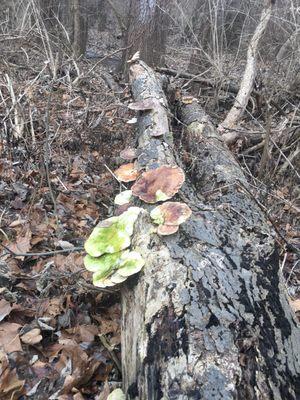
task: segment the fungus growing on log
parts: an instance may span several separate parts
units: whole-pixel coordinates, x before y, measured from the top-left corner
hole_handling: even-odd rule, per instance
[[[118,389],[113,390],[113,392],[111,392],[107,398],[107,400],[125,400],[126,398],[122,390],[118,388]]]
[[[109,254],[105,254],[100,257],[93,257],[89,255],[86,255],[84,259],[84,264],[86,269],[91,272],[97,273],[98,280],[104,278],[109,275],[112,270],[113,270],[114,266],[118,264],[121,254],[121,252],[117,252],[115,253]]]
[[[105,254],[100,257],[92,257],[88,255],[85,258],[84,263],[87,270],[93,272],[93,284],[98,287],[114,286],[115,285],[123,282],[130,276],[140,271],[144,265],[146,263],[139,252],[126,250],[112,254]]]
[[[153,222],[159,225],[157,233],[161,235],[167,235],[172,234],[177,232],[179,225],[186,221],[190,217],[192,213],[191,209],[184,203],[176,202],[167,202],[158,206],[151,211],[150,215],[153,220]]]
[[[131,243],[131,237],[133,233],[134,224],[137,219],[139,214],[142,209],[137,207],[131,207],[119,216],[109,218],[103,221],[95,228],[85,244],[85,249],[88,253],[84,260],[84,264],[87,270],[93,273],[93,285],[100,287],[114,286],[126,280],[128,276],[132,275],[140,271],[144,264],[144,260],[141,255],[136,251],[123,250],[129,247]]]
[[[114,171],[114,173],[119,180],[119,181],[124,182],[131,182],[136,180],[139,174],[139,173],[135,168],[135,167],[134,163],[127,163],[129,164],[124,164],[120,166],[117,170]]]
[[[115,204],[121,206],[130,203],[130,201],[132,197],[132,191],[130,190],[127,190],[123,191],[117,195],[116,196],[114,202]]]
[[[165,236],[173,234],[177,232],[179,228],[179,225],[159,225],[157,229],[157,233],[162,236]]]
[[[130,237],[133,232],[133,227],[141,209],[137,207],[130,207],[129,209],[119,216],[109,218],[101,222],[95,227],[87,241],[86,241],[84,246],[87,253],[93,257],[99,257],[104,254],[109,253],[115,253],[125,249],[130,246]]]
[[[159,201],[163,201],[167,200],[171,198],[178,192],[185,180],[185,176],[183,170],[176,166],[170,166],[164,165],[162,166],[148,171],[143,173],[137,180],[132,187],[132,191],[133,195],[137,196],[142,200],[147,203],[155,203]]]
[[[125,160],[127,161],[131,161],[137,158],[137,154],[136,149],[132,148],[128,147],[130,148],[126,148],[120,152],[120,157]]]

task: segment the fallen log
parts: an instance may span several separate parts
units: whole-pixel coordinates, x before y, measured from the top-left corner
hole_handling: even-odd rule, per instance
[[[217,89],[221,89],[223,91],[227,93],[238,94],[239,90],[239,86],[235,84],[232,80],[226,82],[222,82],[211,80],[213,79],[202,78],[196,75],[192,74],[188,72],[183,72],[168,68],[164,67],[161,68],[157,67],[156,71],[169,76],[186,79],[192,82],[198,83],[206,87]],[[282,109],[278,103],[271,99],[270,102],[271,105],[276,108],[280,115],[287,116],[283,109]],[[252,89],[251,95],[257,97],[257,98],[261,97],[262,93],[254,89]]]
[[[189,150],[195,157],[191,177],[193,181],[187,179],[178,196],[187,203],[194,213],[175,235],[161,237],[151,232],[149,218],[146,212],[137,222],[132,247],[137,247],[146,261],[143,271],[122,288],[122,357],[123,387],[128,399],[151,400],[170,399],[174,400],[197,399],[296,399],[300,392],[300,351],[299,330],[283,289],[279,269],[279,263],[274,234],[263,213],[247,189],[247,182],[239,165],[226,147],[206,115],[196,102],[180,105],[180,117],[186,127],[186,140],[189,144]],[[167,104],[159,82],[152,70],[140,60],[130,66],[130,76],[133,95],[136,102],[151,101],[153,109],[140,112],[138,120],[139,129],[138,142],[138,164],[140,169],[152,169],[164,164],[175,165],[179,163],[167,121]]]

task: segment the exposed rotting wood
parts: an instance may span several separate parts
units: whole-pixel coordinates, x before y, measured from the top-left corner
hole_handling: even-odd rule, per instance
[[[188,105],[181,105],[181,118],[185,125],[191,152],[195,157],[192,183],[187,181],[179,194],[193,211],[192,217],[181,226],[177,234],[162,238],[150,233],[150,222],[145,212],[139,221],[133,240],[133,246],[138,247],[146,260],[143,272],[128,281],[122,291],[122,364],[124,389],[128,399],[150,400],[171,399],[295,399],[300,390],[300,354],[299,331],[281,284],[274,234],[260,209],[247,191],[247,182],[239,166],[198,104],[194,102]],[[152,168],[165,163],[175,165],[177,160],[171,134],[164,132],[160,138],[151,136],[151,130],[155,129],[153,117],[158,113],[155,109],[140,113],[138,145],[140,154],[138,161],[140,168]],[[140,61],[130,67],[132,89],[135,102],[150,98],[160,99],[158,103],[167,111],[167,105],[159,83],[151,69]]]

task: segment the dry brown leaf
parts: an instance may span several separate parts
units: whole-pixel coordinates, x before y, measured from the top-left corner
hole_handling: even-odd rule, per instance
[[[63,302],[64,298],[57,297],[53,297],[53,298],[44,300],[40,307],[40,315],[47,316],[56,317],[58,314],[59,316],[64,309],[63,304]]]
[[[21,225],[23,225],[27,223],[27,220],[18,219],[14,221],[8,226],[12,228],[13,228],[17,227]]]
[[[10,369],[10,367],[7,359],[3,359],[1,367],[2,371],[0,378],[0,396],[1,400],[18,400],[24,393],[24,388],[25,380],[20,380],[17,376],[16,369]]]
[[[22,351],[22,348],[19,336],[19,330],[21,327],[21,325],[14,323],[2,322],[0,325],[0,347],[4,352],[8,353],[16,351]]]
[[[73,398],[73,400],[84,400],[84,398],[80,392],[79,392],[75,394]]]
[[[41,334],[41,332],[39,328],[34,328],[20,337],[20,338],[23,343],[31,345],[39,343],[43,338]]]
[[[66,344],[63,349],[60,359],[56,366],[60,370],[65,370],[66,365],[71,365],[72,367],[71,373],[66,377],[61,393],[62,394],[70,393],[70,392],[74,387],[78,388],[89,381],[101,363],[101,362],[89,357],[76,343],[73,346],[69,340],[70,344]]]
[[[99,396],[97,396],[95,400],[107,400],[107,396],[108,397],[110,393],[110,389],[109,385],[107,381],[105,381],[104,386]]]
[[[88,343],[92,343],[94,341],[95,337],[95,336],[99,334],[99,328],[95,325],[80,325],[73,328],[70,328],[65,330],[67,333],[69,337],[73,337],[76,341],[78,343],[84,342]],[[63,336],[66,334],[64,333],[61,335]]]
[[[12,307],[9,302],[4,299],[1,299],[0,302],[0,322],[8,315],[9,315],[12,309]]]
[[[32,232],[28,229],[27,230],[25,233],[26,234],[19,234],[17,237],[15,242],[10,244],[9,244],[8,248],[12,251],[17,254],[20,253],[28,253],[31,247],[30,241],[31,241]],[[21,256],[17,258],[19,258],[23,260],[25,256]]]

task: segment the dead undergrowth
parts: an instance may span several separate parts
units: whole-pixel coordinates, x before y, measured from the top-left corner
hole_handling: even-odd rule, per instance
[[[113,91],[111,77],[97,60],[63,58],[55,76],[35,42],[21,39],[2,42],[0,93],[1,137],[0,180],[0,230],[2,246],[0,264],[0,327],[2,371],[0,379],[0,392],[3,399],[105,399],[110,389],[120,385],[120,309],[118,293],[99,290],[91,286],[91,276],[83,267],[83,242],[97,222],[112,213],[114,195],[121,189],[110,171],[121,163],[120,151],[126,147],[134,145],[134,129],[127,122],[134,114],[126,106],[130,100],[130,92],[125,83],[115,83]],[[274,100],[279,107],[270,106],[267,94],[258,105],[258,99],[253,99],[236,138],[229,145],[242,165],[249,179],[249,189],[267,215],[271,224],[276,228],[285,283],[295,308],[300,310],[299,299],[300,266],[298,262],[299,240],[298,220],[299,212],[299,136],[300,122],[296,96],[279,93]],[[232,98],[231,93],[219,87],[190,86],[186,89],[192,89],[217,124],[223,118]],[[182,144],[181,155],[192,174],[193,161],[181,137],[181,128],[178,124],[174,129],[177,142]],[[182,87],[188,81],[177,77],[170,80],[177,87]],[[179,55],[170,48],[169,57],[174,60]]]

